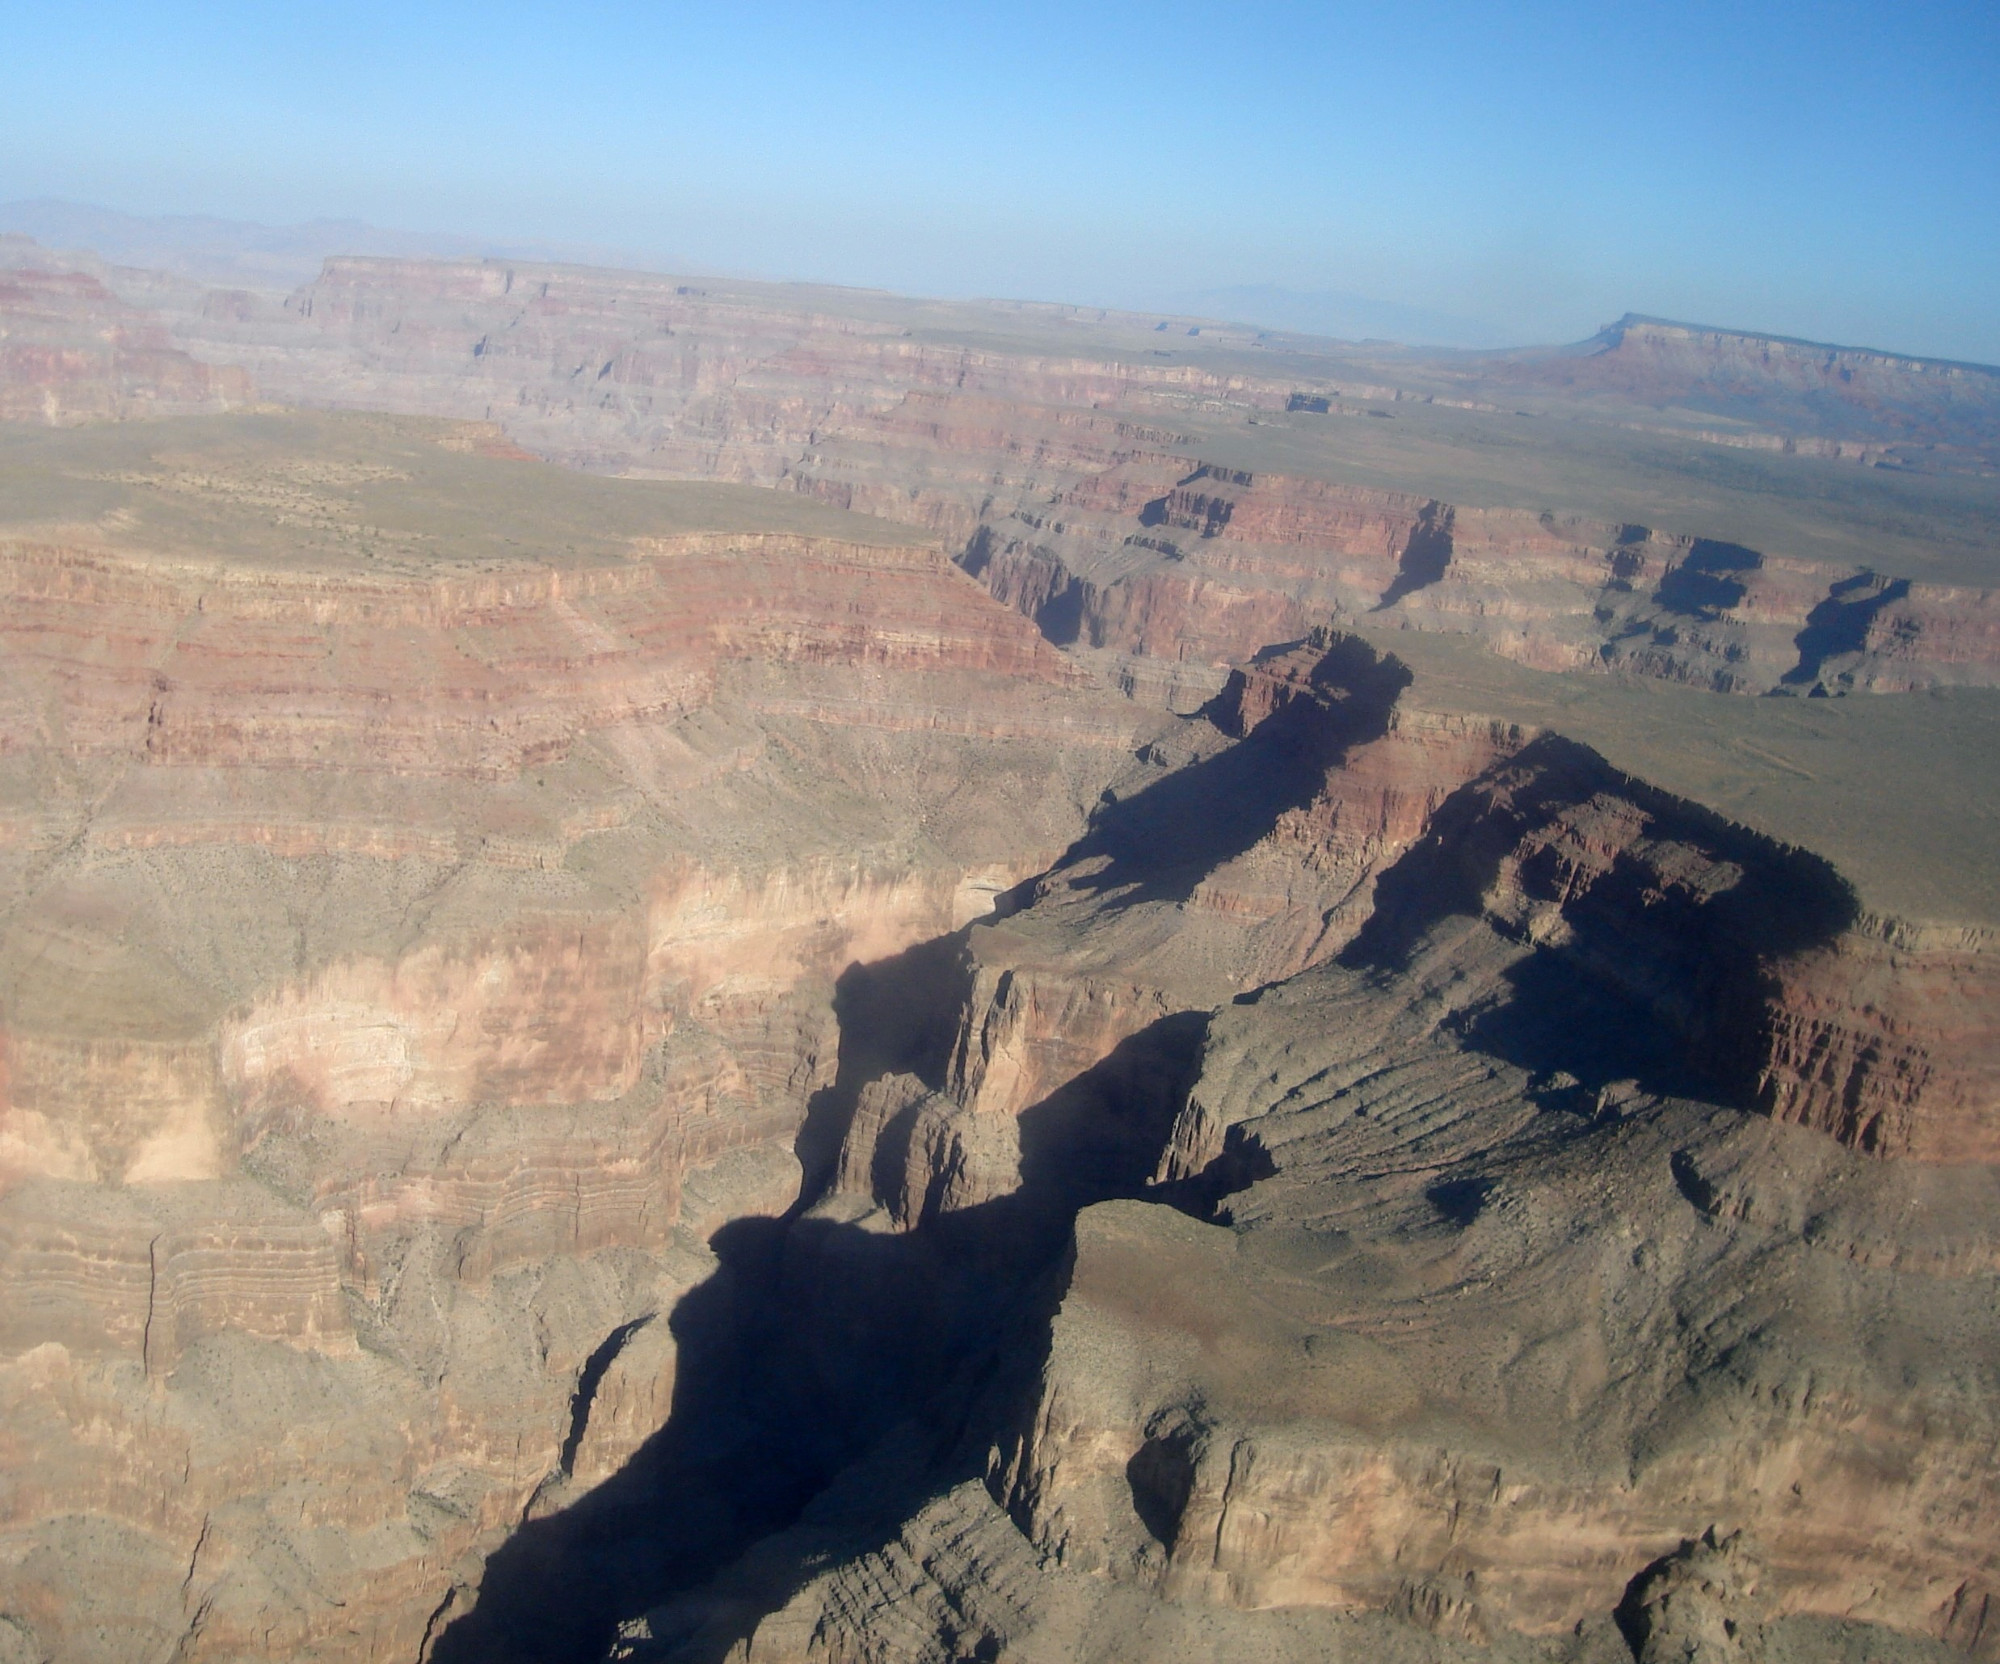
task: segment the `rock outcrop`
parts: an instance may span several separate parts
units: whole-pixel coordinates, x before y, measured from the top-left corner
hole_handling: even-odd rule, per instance
[[[1680,375],[1692,400],[1801,413],[1782,465],[1841,469],[1834,511],[1598,490],[1546,422],[1486,397],[1554,398],[1547,354],[1452,366],[1342,358],[1239,330],[1168,348],[1148,320],[481,262],[337,261],[290,298],[54,264],[10,245],[1,263],[0,723],[0,1659],[837,1660],[1236,1657],[1523,1661],[1995,1657],[2000,953],[1981,872],[1985,718],[2000,663],[1988,560],[1965,552],[1981,486],[1933,501],[1940,550],[1903,530],[1893,470],[1975,454],[1982,383],[1967,373],[1634,323],[1570,364],[1580,431],[1647,459],[1644,400]],[[1934,735],[1935,836],[1883,856],[1837,824]],[[1575,513],[1464,461],[1495,434],[1581,496]],[[1870,709],[1804,762],[1745,717]],[[303,410],[203,416],[255,396]]]
[[[1497,364],[1491,373],[1497,382],[1557,387],[1587,394],[1616,395],[1651,405],[1736,412],[1753,403],[1761,421],[1852,443],[1862,435],[1879,443],[1901,437],[1960,446],[1991,446],[2000,416],[2000,372],[1991,367],[1690,324],[1628,314],[1576,350],[1559,354],[1531,354]]]
[[[250,401],[251,380],[240,368],[212,366],[174,345],[162,320],[120,300],[88,273],[0,262],[0,421],[29,421],[53,426],[177,411],[224,410]]]
[[[1507,656],[1545,668],[1607,668],[1736,692],[1847,692],[1996,684],[2000,655],[1991,584],[1939,582],[1878,555],[1855,563],[1570,513],[1435,498],[1346,480],[1217,460],[1242,449],[1241,428],[1339,395],[1299,388],[1336,364],[1278,364],[1254,332],[1215,333],[1194,358],[1146,347],[1143,321],[1099,314],[1095,337],[1059,344],[1083,320],[1053,307],[1012,338],[969,316],[916,333],[895,309],[829,293],[818,306],[785,291],[516,263],[341,258],[283,303],[247,305],[227,294],[146,294],[153,311],[127,305],[87,272],[10,275],[68,298],[21,305],[23,319],[57,313],[112,340],[145,337],[184,371],[124,359],[89,370],[106,415],[169,399],[264,398],[490,421],[533,452],[590,470],[775,484],[833,505],[920,526],[1059,642],[1084,642],[1147,662],[1135,685],[1164,675],[1153,661],[1218,669],[1336,614],[1380,613],[1405,627],[1470,633]],[[1989,421],[1994,372],[1628,319],[1588,354],[1497,361],[1490,371],[1506,386],[1550,384],[1576,396],[1748,398],[1774,388],[1838,406],[1848,426],[1886,420],[1885,440],[1963,438],[1963,420]],[[23,363],[12,378],[32,401],[73,372]],[[1192,710],[1189,694],[1167,673],[1159,697]]]
[[[1413,1658],[1938,1658],[1991,1653],[1994,1388],[1995,1162],[1974,1078],[1927,1098],[1900,1140],[1779,1119],[1805,986],[1884,937],[1827,864],[1620,774],[1574,742],[1497,725],[1449,730],[1453,771],[1359,849],[1337,837],[1363,759],[1434,740],[1436,726],[1396,713],[1402,678],[1357,642],[1327,640],[1241,669],[1203,720],[1225,742],[1128,795],[1115,783],[1090,832],[1003,917],[965,935],[955,1040],[928,1064],[859,1086],[845,1154],[813,1219],[924,1255],[1013,1256],[1020,1293],[998,1340],[990,1313],[935,1388],[935,1417],[891,1432],[794,1525],[715,1579],[625,1624],[612,1655],[645,1660],[1142,1656],[1185,1645]],[[1294,870],[1369,870],[1351,925],[1247,988],[1261,921],[1234,920],[1234,966],[1186,878],[1256,857]],[[1318,785],[1274,795],[1232,830],[1237,757],[1272,781],[1278,741]],[[1878,1043],[1850,1096],[1893,1096],[1911,1074]],[[1941,1007],[1924,1043],[1940,1070],[1968,1056]],[[1988,1037],[1993,1001],[1964,1003]]]
[[[707,499],[693,529],[675,488],[590,487],[431,423],[238,420],[96,431],[38,451],[0,551],[8,888],[0,954],[0,1368],[10,1409],[0,1605],[44,1653],[67,1658],[415,1655],[506,1531],[619,1470],[672,1407],[677,1355],[666,1314],[717,1262],[705,1239],[724,1222],[784,1212],[801,1182],[791,1143],[835,1059],[834,983],[844,968],[961,926],[1063,844],[1148,724],[917,538],[785,498],[759,523],[766,492]],[[510,497],[594,493],[610,537],[497,551]],[[424,516],[457,490],[468,503],[448,527]]]
[[[1992,683],[2000,660],[1989,647],[1992,592],[1828,568],[1720,542],[1568,515],[1467,507],[1375,489],[1198,464],[1134,512],[1069,516],[1054,525],[1028,509],[988,527],[965,560],[996,595],[1038,619],[1053,636],[1148,659],[1226,664],[1328,617],[1375,617],[1396,627],[1470,634],[1497,653],[1541,669],[1607,669],[1732,692],[1817,694]]]

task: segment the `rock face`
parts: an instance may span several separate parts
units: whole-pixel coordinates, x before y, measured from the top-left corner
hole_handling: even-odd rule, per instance
[[[1756,400],[1763,420],[1804,419],[1814,432],[1843,440],[1864,434],[1879,442],[1898,432],[1935,443],[1992,444],[2000,418],[2000,374],[1994,368],[1719,329],[1629,314],[1569,355],[1529,356],[1501,369],[1499,378],[1644,399],[1647,403],[1726,411]]]
[[[55,425],[172,411],[220,410],[249,401],[250,380],[239,368],[211,366],[175,347],[161,321],[121,301],[89,274],[27,266],[11,270],[0,260],[0,421],[35,421]]]
[[[68,306],[112,334],[144,315],[196,378],[289,401],[493,421],[534,453],[593,470],[763,483],[921,527],[1052,637],[1129,655],[1175,709],[1194,709],[1229,664],[1333,614],[1473,635],[1500,653],[1541,668],[1608,668],[1738,693],[1891,691],[2000,682],[2000,625],[1991,584],[1937,582],[1874,555],[1832,560],[1568,512],[1446,500],[1216,459],[1213,449],[1242,450],[1241,426],[1338,397],[1327,363],[1269,364],[1244,348],[1181,361],[1139,344],[1138,320],[1099,318],[1100,339],[1062,342],[1078,320],[1051,307],[1042,333],[997,340],[968,319],[913,332],[903,311],[850,297],[816,309],[781,291],[510,263],[342,258],[289,298],[251,304],[222,292],[148,293],[157,310],[137,313],[83,272],[32,281],[78,286]],[[1744,402],[1775,389],[1882,441],[1991,441],[2000,373],[1628,319],[1583,355],[1531,357],[1493,369],[1504,387],[1545,384],[1573,395]],[[164,396],[134,361],[127,400]]]
[[[830,512],[758,526],[758,492],[734,503],[745,529],[686,530],[672,490],[656,491],[655,535],[496,557],[356,499],[371,480],[531,494],[543,465],[477,457],[447,427],[259,422],[109,431],[35,453],[37,490],[117,471],[130,501],[0,543],[9,841],[0,1134],[9,1555],[0,1604],[57,1657],[410,1656],[478,1549],[551,1500],[615,1471],[671,1407],[675,1357],[664,1316],[715,1260],[703,1240],[722,1221],[786,1208],[800,1181],[790,1142],[833,1061],[833,982],[844,966],[956,928],[1060,846],[1143,722],[920,541]],[[262,516],[262,559],[230,559],[230,537]]]
[[[1740,1531],[1720,1540],[1712,1527],[1698,1539],[1688,1540],[1634,1581],[1619,1612],[1639,1664],[1652,1664],[1656,1660],[1731,1660],[1750,1656],[1757,1649],[1751,1614],[1757,1611],[1760,1573]]]
[[[1388,451],[1435,457],[1483,388],[1543,397],[1563,363],[1595,428],[1668,384],[1741,414],[1791,408],[1882,461],[1977,447],[1976,378],[1631,322],[1591,353],[1380,373],[1238,332],[1169,352],[1148,319],[945,306],[500,263],[337,260],[290,298],[47,263],[6,248],[9,428],[0,448],[0,1659],[859,1660],[1930,1660],[1999,1657],[2000,945],[1975,872],[1911,910],[1822,850],[1892,734],[1971,733],[1922,851],[1984,849],[1978,721],[2000,663],[1987,564],[1845,559],[1607,505],[1532,509],[1463,474],[1407,488]],[[1807,756],[1711,713],[1860,711],[1920,713]],[[1723,752],[1769,788],[1733,818],[1699,758]],[[1842,505],[1904,502],[1835,455]],[[211,413],[252,393],[321,411]]]
[[[1991,589],[1937,585],[1571,515],[1479,508],[1202,461],[1198,433],[1171,425],[1213,405],[1252,415],[1296,402],[1295,378],[1101,358],[914,345],[890,323],[786,311],[764,298],[517,268],[338,261],[287,304],[298,327],[243,364],[287,398],[354,400],[460,416],[494,416],[537,451],[584,464],[777,483],[844,506],[917,523],[966,547],[961,559],[998,593],[1065,637],[1151,659],[1225,665],[1332,612],[1388,611],[1411,627],[1470,631],[1503,653],[1549,668],[1602,663],[1729,691],[1896,690],[1947,683],[1992,685],[2000,668]],[[1600,375],[1636,353],[1651,367],[1624,375],[1636,390],[1686,360],[1662,398],[1693,377],[1739,392],[1746,379],[1836,389],[1851,422],[1886,405],[1889,384],[1942,388],[1950,412],[1990,411],[1994,373],[1639,322],[1623,325],[1600,355],[1575,361]]]
[[[1831,963],[1865,962],[1884,945],[1845,883],[1817,860],[1611,770],[1558,737],[1396,712],[1407,677],[1348,639],[1245,666],[1210,710],[1223,746],[1135,789],[1117,782],[1089,832],[1020,902],[966,937],[960,1017],[929,1081],[912,1073],[866,1084],[819,1217],[987,1261],[1005,1245],[1046,1277],[1004,1339],[966,1342],[964,1372],[924,1440],[895,1436],[792,1530],[713,1583],[626,1626],[617,1657],[1148,1657],[1224,1610],[1244,1615],[1231,1645],[1345,1657],[1933,1657],[1932,1645],[1989,1655],[1994,1436],[1992,1101],[1980,1065],[1878,1136],[1769,1113],[1811,1094],[1798,1068],[1797,1017]],[[1221,922],[1197,901],[1197,877],[1257,861],[1329,923],[1311,943],[1234,908]],[[1982,993],[1958,1006],[1985,1038],[1961,1043],[1948,1000],[1920,1043],[1938,1070],[1958,1070],[1990,1046],[1995,1002]],[[1885,1102],[1914,1074],[1881,1024],[1842,1101]],[[1366,786],[1386,755],[1450,770],[1398,815]],[[1280,781],[1286,754],[1314,783],[1263,801],[1234,832],[1244,777]],[[1393,1616],[1388,1638],[1303,1615]],[[1375,836],[1341,838],[1343,814],[1367,805]]]
[[[2000,1101],[2000,1060],[1996,1060],[1990,1013],[2000,1008],[2000,992],[1992,981],[2000,961],[1991,932],[1982,929],[1942,930],[1869,921],[1786,970],[1769,1023],[1759,1096],[1775,1118],[1821,1128],[1848,1145],[1950,1162],[1994,1160],[1993,1106]]]
[[[1734,545],[1568,515],[1479,508],[1202,461],[1197,434],[1170,425],[1212,403],[1247,414],[1284,408],[1297,396],[1293,379],[1186,366],[914,344],[891,323],[784,311],[767,299],[551,270],[340,260],[287,304],[292,323],[259,352],[225,339],[200,350],[231,353],[281,396],[492,418],[537,451],[579,464],[781,484],[843,506],[916,523],[965,547],[961,560],[1003,598],[1039,619],[1051,635],[1153,660],[1224,666],[1331,613],[1385,611],[1411,627],[1468,631],[1507,655],[1549,668],[1604,664],[1729,691],[1897,689],[2000,678],[1992,593],[1786,559]],[[1994,375],[1933,365],[1955,397],[1979,398]],[[1665,326],[1633,325],[1606,356],[1642,350]],[[1814,370],[1815,381],[1846,388],[1836,364]],[[1877,358],[1884,374],[1929,370]]]
[[[1991,591],[1912,583],[1865,570],[1840,574],[1733,545],[1574,516],[1464,507],[1382,491],[1198,464],[1131,515],[1071,516],[1052,529],[1028,514],[994,524],[966,560],[998,596],[1041,620],[1053,635],[1148,658],[1211,663],[1245,657],[1263,643],[1302,633],[1313,618],[1375,615],[1396,627],[1470,634],[1498,653],[1542,669],[1607,668],[1730,692],[1898,691],[1964,682],[1990,686],[1999,660],[1987,647]]]

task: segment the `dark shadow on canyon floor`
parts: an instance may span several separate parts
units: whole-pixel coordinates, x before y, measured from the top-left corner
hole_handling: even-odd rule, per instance
[[[1435,584],[1442,579],[1449,566],[1454,549],[1451,511],[1433,502],[1426,505],[1413,528],[1399,557],[1397,573],[1372,610],[1378,612],[1386,611],[1408,595]]]
[[[846,1496],[845,1551],[870,1547],[939,1490],[979,1475],[1041,1367],[1078,1209],[1114,1197],[1146,1197],[1219,1218],[1224,1197],[1272,1172],[1270,1157],[1233,1133],[1208,1171],[1170,1185],[1154,1179],[1198,1071],[1210,1014],[1185,1010],[1161,1018],[1019,1116],[1019,1188],[939,1214],[936,1186],[895,1204],[922,1222],[902,1232],[853,1206],[733,1221],[711,1239],[719,1267],[669,1314],[678,1360],[671,1416],[620,1471],[561,1511],[527,1522],[488,1560],[477,1604],[445,1628],[432,1655],[441,1664],[580,1664],[603,1657],[622,1621],[668,1606],[680,1660],[719,1660],[824,1565],[818,1516]],[[1564,933],[1504,965],[1501,997],[1458,1019],[1461,1043],[1517,1063],[1551,1085],[1551,1107],[1588,1109],[1593,1089],[1627,1077],[1660,1091],[1686,1091],[1694,1058],[1712,1096],[1747,1097],[1772,961],[1832,936],[1854,918],[1854,896],[1825,863],[1623,777],[1585,748],[1548,736],[1449,798],[1422,840],[1380,879],[1377,912],[1340,961],[1392,979],[1451,931],[1498,933],[1476,952],[1529,949],[1485,909],[1509,860],[1523,894],[1560,912]],[[1109,899],[1184,898],[1207,870],[1252,846],[1285,810],[1308,803],[1350,748],[1382,734],[1408,671],[1355,642],[1329,652],[1310,691],[1277,708],[1235,745],[1105,809],[1063,860]],[[812,1098],[797,1140],[808,1203],[826,1197],[870,1084],[901,1075],[934,1094],[944,1087],[973,972],[964,930],[843,973],[835,989],[840,1048],[833,1083]],[[1616,839],[1581,887],[1536,836],[1604,803],[1644,817],[1647,847],[1690,852],[1659,865]],[[1130,1477],[1136,1502],[1164,1521],[1178,1488],[1175,1451],[1161,1449]],[[1476,1217],[1484,1192],[1442,1187],[1430,1204],[1447,1223]],[[1674,872],[1737,874],[1693,889],[1661,878]],[[873,1163],[879,1202],[887,1180],[905,1164]]]
[[[1655,599],[1662,607],[1711,621],[1742,602],[1747,586],[1740,575],[1761,569],[1764,557],[1758,552],[1739,545],[1696,537],[1686,557],[1666,571],[1655,591]]]
[[[893,1073],[913,1074],[934,1092],[943,1086],[961,1010],[972,987],[966,927],[878,961],[851,964],[834,985],[834,1012],[840,1034],[835,1080],[811,1096],[795,1147],[804,1173],[803,1195],[817,1197],[829,1184],[843,1139],[853,1119],[862,1086]]]
[[[1816,686],[1822,669],[1828,659],[1865,650],[1871,626],[1880,612],[1908,595],[1910,586],[1908,579],[1885,580],[1869,571],[1832,584],[1827,597],[1812,609],[1794,640],[1800,659],[1780,680],[1788,688]]]
[[[1064,854],[1054,873],[1093,868],[1070,881],[1079,890],[1102,894],[1118,892],[1120,902],[1186,901],[1203,878],[1268,835],[1283,813],[1309,805],[1351,751],[1386,734],[1397,699],[1413,678],[1407,666],[1354,637],[1339,637],[1311,675],[1311,695],[1294,698],[1257,723],[1239,742],[1100,809],[1086,833]],[[1239,721],[1229,705],[1241,692],[1234,683],[1207,710],[1226,733]]]
[[[964,929],[842,974],[833,997],[840,1041],[834,1081],[811,1098],[797,1140],[805,1201],[785,1219],[737,1219],[712,1237],[719,1269],[670,1313],[678,1366],[670,1418],[619,1472],[561,1511],[527,1522],[488,1560],[477,1604],[443,1630],[432,1656],[439,1664],[570,1664],[600,1658],[621,1622],[697,1588],[789,1524],[849,1466],[896,1428],[925,1453],[908,1482],[934,1488],[977,1473],[1012,1395],[993,1386],[1001,1378],[1031,1380],[1045,1349],[1052,1288],[1060,1286],[1076,1211],[1110,1197],[1146,1196],[1203,1214],[1269,1168],[1233,1149],[1206,1172],[1165,1185],[1153,1178],[1199,1065],[1209,1014],[1190,1010],[1162,1017],[1019,1117],[1019,1188],[897,1231],[807,1208],[830,1190],[866,1087],[895,1074],[941,1090],[972,981]],[[1204,874],[1267,835],[1283,811],[1308,803],[1349,749],[1383,734],[1409,671],[1358,640],[1336,639],[1303,691],[1230,747],[1102,810],[1063,863],[1103,861],[1085,883],[1130,898],[1185,898]],[[721,1651],[809,1573],[781,1565],[734,1621],[710,1628]]]
[[[928,1491],[976,1474],[1012,1394],[990,1390],[1001,1374],[1029,1381],[1045,1352],[1051,1281],[1059,1281],[1076,1209],[1113,1196],[1143,1194],[1200,1208],[1215,1185],[1152,1186],[1152,1174],[1195,1072],[1207,1014],[1183,1013],[1160,1020],[1021,1117],[1021,1188],[900,1233],[807,1213],[732,1221],[711,1238],[719,1269],[680,1301],[668,1319],[678,1348],[671,1417],[622,1470],[562,1511],[524,1524],[489,1560],[477,1604],[444,1629],[431,1656],[440,1664],[566,1664],[601,1658],[619,1623],[699,1586],[791,1522],[852,1463],[897,1428],[923,1452],[905,1478]],[[936,1036],[898,998],[918,991],[941,1007],[963,953],[962,933],[850,972],[841,979],[842,1054],[837,1084],[815,1100],[812,1134],[827,1172],[862,1085],[882,1072],[938,1065]],[[771,1601],[754,1600],[715,1648],[752,1626]],[[785,1598],[810,1572],[780,1569],[770,1600]],[[922,1497],[885,1500],[891,1514]]]
[[[1852,888],[1827,861],[1618,773],[1585,746],[1548,734],[1445,800],[1427,834],[1378,881],[1375,913],[1339,959],[1350,967],[1400,972],[1453,920],[1476,920],[1521,946],[1527,942],[1509,920],[1487,917],[1488,902],[1510,857],[1521,902],[1560,918],[1560,928],[1504,972],[1509,998],[1471,1013],[1456,1026],[1465,1042],[1543,1076],[1567,1076],[1588,1090],[1630,1078],[1646,1089],[1750,1108],[1756,1100],[1777,962],[1833,940],[1854,923],[1860,908]],[[1623,826],[1605,834],[1605,848],[1587,848],[1596,820],[1637,810],[1640,835],[1622,848]]]

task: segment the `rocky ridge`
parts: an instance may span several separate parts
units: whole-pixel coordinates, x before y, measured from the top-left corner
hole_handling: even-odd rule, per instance
[[[1332,415],[1342,388],[1225,357],[1178,363],[1124,319],[1084,347],[967,339],[963,317],[557,268],[346,261],[289,301],[149,289],[181,349],[301,403],[385,405],[427,418],[263,416],[5,436],[0,790],[7,883],[0,926],[0,1390],[7,1449],[0,1643],[26,1658],[839,1659],[1198,1656],[1564,1659],[1992,1656],[1996,946],[1974,916],[1896,917],[1815,853],[1667,791],[1544,723],[1435,693],[1395,640],[1473,639],[1565,677],[1739,692],[1882,692],[1990,681],[1989,596],[1607,519],[1493,507],[1229,461],[1216,426]],[[589,480],[534,463],[525,446],[585,468],[755,482],[766,489]],[[63,329],[141,280],[111,272]]]
[[[1132,1657],[1131,1624],[1165,1645],[1238,1646],[1258,1654],[1619,1658],[1693,1617],[1645,1618],[1677,1545],[1716,1528],[1757,1539],[1756,1600],[1732,1585],[1703,1623],[1773,1657],[1932,1657],[1925,1637],[1986,1656],[1990,1411],[1993,1146],[1965,1127],[1924,1152],[1845,1128],[1846,1152],[1778,1095],[1798,977],[1861,925],[1851,892],[1825,864],[1662,796],[1559,738],[1489,728],[1403,832],[1373,847],[1365,904],[1336,859],[1312,905],[1347,898],[1347,922],[1273,959],[1268,914],[1206,916],[1189,880],[1255,861],[1310,872],[1366,777],[1368,755],[1437,731],[1390,722],[1405,676],[1352,640],[1301,650],[1240,674],[1204,723],[1245,736],[1117,798],[1012,913],[965,936],[955,1039],[878,1053],[819,1204],[793,1228],[912,1243],[912,1255],[1044,1266],[1008,1340],[965,1338],[958,1384],[874,1450],[796,1526],[713,1583],[626,1625],[619,1658]],[[1325,791],[1279,792],[1228,828],[1249,749],[1264,780],[1287,753]],[[1181,792],[1225,825],[1173,841]],[[528,1547],[509,1574],[545,1594]]]
[[[1728,411],[1749,396],[1829,436],[1834,446],[1862,435],[1880,442],[1898,433],[1933,443],[1991,444],[2000,407],[2000,374],[1993,367],[1721,329],[1629,314],[1571,352],[1502,357],[1495,378],[1588,392],[1636,395],[1652,402]]]

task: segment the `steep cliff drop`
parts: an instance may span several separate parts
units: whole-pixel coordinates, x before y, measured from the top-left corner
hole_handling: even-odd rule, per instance
[[[1187,711],[1213,693],[1228,665],[1333,615],[1471,637],[1537,668],[1600,668],[1735,693],[1886,691],[2000,683],[1990,485],[1913,488],[1912,476],[1945,465],[1985,482],[2000,451],[2000,371],[1630,318],[1580,348],[1442,361],[1217,327],[1165,353],[1146,319],[1056,307],[981,307],[521,263],[336,258],[294,294],[255,297],[106,268],[67,270],[53,254],[0,244],[0,323],[21,346],[0,387],[0,413],[58,421],[159,409],[225,407],[257,394],[300,404],[497,422],[495,439],[588,471],[763,484],[921,529],[1059,640],[1121,656],[1125,674]],[[1730,481],[1748,445],[1777,472]],[[1604,504],[1632,495],[1649,504],[1643,524]]]
[[[598,1494],[525,1529],[488,1563],[474,1610],[442,1635],[436,1658],[768,1659],[1232,1656],[1610,1660],[1631,1657],[1986,1657],[1995,1397],[1954,1385],[1921,1425],[1906,1419],[1911,1367],[1992,1382],[1993,1152],[1948,1164],[1891,1162],[1769,1118],[1798,970],[1866,929],[1852,888],[1823,862],[1623,776],[1577,744],[1503,725],[1451,725],[1400,704],[1410,673],[1356,640],[1325,637],[1237,674],[1215,705],[1109,790],[1087,833],[994,917],[842,979],[840,1067],[807,1137],[818,1181],[788,1218],[725,1230],[722,1272],[674,1313],[681,1372],[668,1426]],[[1910,1121],[1958,1122],[1956,1089],[1940,1090]],[[1681,1633],[1720,1635],[1708,1651],[1662,1652]]]
[[[675,1401],[676,1310],[722,1263],[708,1239],[726,1221],[782,1216],[799,1194],[794,1134],[833,1072],[840,972],[957,929],[1061,848],[1158,720],[1093,685],[919,536],[770,492],[595,482],[490,450],[480,431],[406,420],[257,416],[42,433],[9,455],[0,776],[7,849],[0,947],[0,1417],[9,1481],[0,1504],[0,1613],[33,1658],[413,1658],[445,1629],[487,1550],[618,1470]]]
[[[0,245],[0,323],[9,328],[0,493],[0,1660],[1151,1660],[1930,1660],[1996,1657],[2000,901],[1990,851],[2000,656],[1982,475],[1993,378],[1853,356],[1859,403],[1751,338],[1633,322],[1589,352],[1375,365],[1217,329],[1182,356],[1117,316],[969,306],[494,263],[337,261],[291,298],[199,290]],[[1747,409],[1742,390],[1841,436],[1690,429],[1651,394]]]

